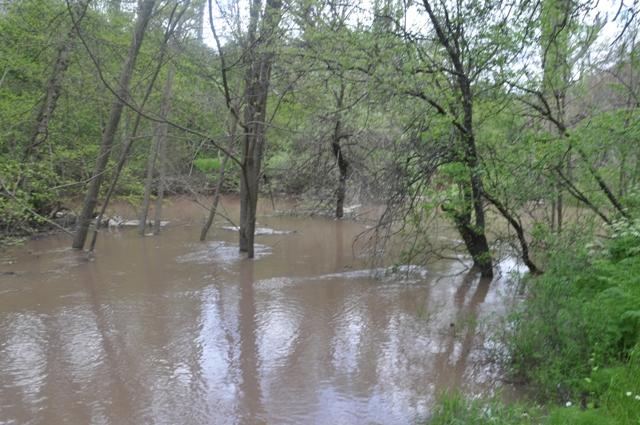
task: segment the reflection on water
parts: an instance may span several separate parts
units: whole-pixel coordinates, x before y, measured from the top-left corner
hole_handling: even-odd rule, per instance
[[[228,223],[217,223],[214,240],[198,244],[199,226],[190,220],[203,214],[188,203],[175,202],[166,215],[173,222],[160,237],[137,238],[135,229],[104,229],[93,257],[66,248],[71,242],[64,234],[29,243],[25,247],[4,253],[0,263],[0,279],[0,424],[407,424],[428,414],[438,392],[455,385],[486,394],[500,388],[499,371],[489,361],[483,318],[505,311],[501,295],[511,290],[506,279],[482,280],[456,263],[441,263],[432,268],[406,270],[401,280],[362,269],[354,258],[353,238],[365,228],[365,223],[317,218],[259,217],[262,225],[276,230],[258,237],[257,259],[249,261],[237,252],[236,232],[223,229]],[[233,215],[235,205],[227,200],[226,210]]]

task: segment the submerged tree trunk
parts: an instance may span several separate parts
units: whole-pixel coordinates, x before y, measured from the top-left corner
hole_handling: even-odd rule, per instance
[[[134,35],[121,72],[116,89],[117,96],[111,108],[109,118],[101,141],[99,154],[95,164],[90,185],[84,201],[82,210],[78,218],[78,227],[71,246],[75,249],[82,249],[85,243],[92,215],[97,202],[99,191],[103,181],[105,172],[124,105],[124,101],[128,96],[128,91],[136,61],[143,41],[146,27],[151,17],[156,0],[145,0],[141,3]]]
[[[335,131],[332,140],[332,150],[338,166],[339,172],[339,178],[336,196],[336,211],[335,213],[337,218],[342,218],[344,215],[344,204],[346,196],[346,182],[348,174],[349,163],[345,158],[340,144],[341,132],[341,122],[339,119],[336,123]]]
[[[463,51],[460,50],[459,41],[461,34],[447,26],[443,27],[438,16],[434,13],[429,0],[423,0],[423,4],[436,32],[439,41],[445,49],[455,72],[453,78],[458,92],[462,115],[462,123],[457,122],[456,127],[460,135],[460,146],[454,146],[452,150],[455,154],[459,162],[465,166],[469,173],[468,180],[462,183],[463,201],[462,207],[457,207],[446,205],[442,207],[452,218],[456,227],[463,239],[466,249],[472,256],[474,265],[480,269],[482,277],[493,277],[492,261],[489,247],[485,232],[485,215],[483,197],[483,182],[476,149],[473,121],[473,94],[469,74],[463,63]],[[440,114],[444,111],[441,107]]]
[[[148,164],[145,186],[145,191],[138,229],[138,236],[144,236],[146,227],[150,201],[151,192],[153,184],[153,177],[157,156],[160,155],[162,160],[162,154],[163,144],[166,138],[168,126],[164,121],[157,124]],[[162,120],[166,120],[169,114],[170,101],[174,74],[175,72],[173,64],[169,64],[166,83],[161,104],[160,117]],[[160,196],[160,190],[158,190],[158,196]],[[159,182],[158,187],[163,183]]]
[[[225,153],[221,161],[217,179],[212,207],[205,223],[204,224],[201,232],[200,241],[204,241],[216,215],[218,202],[221,195],[222,187],[224,182],[225,174],[226,164],[229,159],[229,154]],[[238,122],[235,115],[231,114],[232,123],[229,135],[228,146],[228,151],[231,151],[236,137]]]
[[[343,80],[341,80],[340,91],[335,93],[337,115],[334,130],[331,141],[332,151],[338,165],[339,175],[338,187],[336,193],[336,218],[342,218],[344,215],[344,205],[346,194],[346,182],[348,174],[349,163],[345,158],[340,143],[341,139],[346,137],[342,131],[343,124],[340,116],[340,112],[344,106],[344,99],[345,85]]]
[[[153,184],[153,177],[156,166],[157,157],[160,141],[160,137],[156,134],[153,140],[149,157],[147,169],[147,173],[145,183],[145,190],[139,220],[140,220],[137,231],[139,236],[144,236],[146,230],[147,218],[150,205],[150,201]]]
[[[531,274],[541,274],[540,270],[533,261],[530,256],[529,246],[525,236],[525,233],[520,219],[511,214],[503,204],[485,192],[484,194],[485,198],[497,208],[504,218],[505,217],[509,223],[515,230],[521,249],[521,254],[523,261],[529,270]]]
[[[244,122],[243,126],[245,134],[242,146],[241,185],[241,210],[239,240],[240,252],[247,252],[248,258],[254,258],[254,241],[260,173],[266,131],[265,122],[272,63],[274,59],[274,54],[268,50],[273,42],[273,36],[280,20],[280,9],[282,5],[281,0],[268,0],[261,21],[260,16],[262,7],[261,0],[253,0],[250,9],[250,20],[247,34],[246,45],[249,50],[245,56],[244,63],[246,68],[245,77],[245,91]],[[258,34],[258,24],[260,28]]]
[[[216,186],[212,207],[210,211],[207,219],[203,227],[201,232],[200,241],[204,241],[211,226],[215,217],[224,179],[226,164],[229,158],[228,154],[224,156],[221,162],[220,167],[218,174]]]
[[[163,123],[163,134],[161,140],[160,139],[159,152],[160,161],[159,168],[158,193],[156,203],[153,231],[153,235],[158,236],[160,232],[162,212],[162,208],[165,190],[166,190],[166,157],[167,135],[167,124]],[[170,85],[168,80],[169,90],[170,92]]]

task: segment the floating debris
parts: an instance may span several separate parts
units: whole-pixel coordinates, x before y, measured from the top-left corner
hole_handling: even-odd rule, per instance
[[[266,227],[256,227],[254,235],[277,235],[292,234],[296,234],[298,231],[284,231],[276,230]],[[239,228],[232,226],[222,226],[221,228],[225,230],[235,231],[239,231]]]

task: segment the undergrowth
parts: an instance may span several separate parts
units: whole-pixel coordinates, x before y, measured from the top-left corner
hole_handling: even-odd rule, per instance
[[[587,244],[576,251],[559,250],[554,252],[546,273],[527,282],[527,297],[518,308],[507,317],[499,337],[505,348],[504,359],[510,375],[527,383],[531,396],[529,400],[507,406],[496,399],[473,399],[456,392],[443,396],[429,424],[518,424],[640,424],[640,219],[614,222],[606,239]]]

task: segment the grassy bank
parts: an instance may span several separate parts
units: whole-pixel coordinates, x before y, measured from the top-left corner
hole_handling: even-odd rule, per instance
[[[502,340],[506,351],[501,355],[511,376],[527,382],[531,400],[507,406],[498,399],[482,400],[469,398],[459,393],[444,394],[434,416],[425,423],[436,424],[640,424],[640,219],[615,222],[608,238],[601,238],[572,251],[559,249],[552,253],[548,269],[544,275],[527,281],[527,299],[507,317],[498,337]]]

